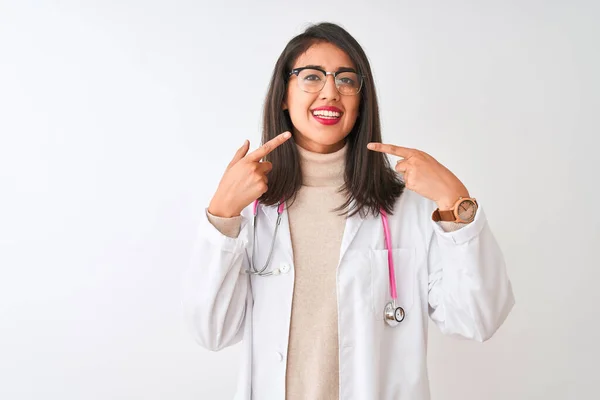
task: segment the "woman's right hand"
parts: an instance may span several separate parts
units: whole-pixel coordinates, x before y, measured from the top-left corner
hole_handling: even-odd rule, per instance
[[[286,131],[267,142],[256,150],[248,154],[249,146],[249,140],[245,141],[243,146],[238,150],[226,169],[208,208],[210,214],[220,217],[228,218],[240,215],[243,209],[268,190],[268,181],[267,174],[272,170],[272,163],[260,160],[286,141],[291,137],[291,133]]]

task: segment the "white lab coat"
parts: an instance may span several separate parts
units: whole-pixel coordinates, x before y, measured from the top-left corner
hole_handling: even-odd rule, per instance
[[[381,218],[353,216],[346,221],[337,271],[340,400],[425,400],[430,398],[426,360],[428,315],[445,334],[452,334],[482,342],[491,337],[507,317],[515,302],[503,255],[491,231],[481,205],[472,223],[454,232],[446,232],[430,218],[436,203],[406,189],[395,205],[394,215],[388,216],[396,271],[398,302],[406,311],[406,319],[393,329],[383,321],[383,309],[390,298],[387,257]],[[281,269],[280,275],[265,277],[246,274],[252,244],[252,204],[242,212],[243,220],[239,236],[235,239],[224,236],[202,217],[193,259],[184,280],[183,305],[186,319],[196,341],[209,350],[217,351],[243,340],[243,357],[235,399],[281,400],[285,398],[286,361],[294,281],[293,258],[287,211],[283,213],[270,268]],[[277,216],[277,206],[260,206],[258,212],[256,258],[259,269],[266,260]]]

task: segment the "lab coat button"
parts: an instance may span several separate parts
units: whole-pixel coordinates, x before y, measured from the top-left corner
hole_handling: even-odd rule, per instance
[[[281,273],[285,273],[284,274],[289,272],[290,270],[290,266],[286,264],[285,264],[280,267],[280,269]]]
[[[283,354],[279,352],[276,352],[276,357],[278,361],[283,361]]]

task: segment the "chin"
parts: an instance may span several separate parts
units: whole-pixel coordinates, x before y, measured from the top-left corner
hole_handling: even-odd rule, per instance
[[[308,140],[316,144],[329,146],[333,145],[343,140],[344,140],[345,136],[329,136],[325,137],[321,136],[317,138],[313,138],[307,137]]]

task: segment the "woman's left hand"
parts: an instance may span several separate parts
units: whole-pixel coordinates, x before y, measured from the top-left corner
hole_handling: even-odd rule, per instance
[[[449,170],[430,155],[422,151],[388,144],[376,143],[373,142],[368,144],[368,149],[396,156],[403,158],[398,161],[395,167],[396,171],[404,174],[404,181],[407,188],[419,194],[436,202],[440,210],[447,210],[452,209],[459,197],[470,197],[469,192],[460,180]]]

